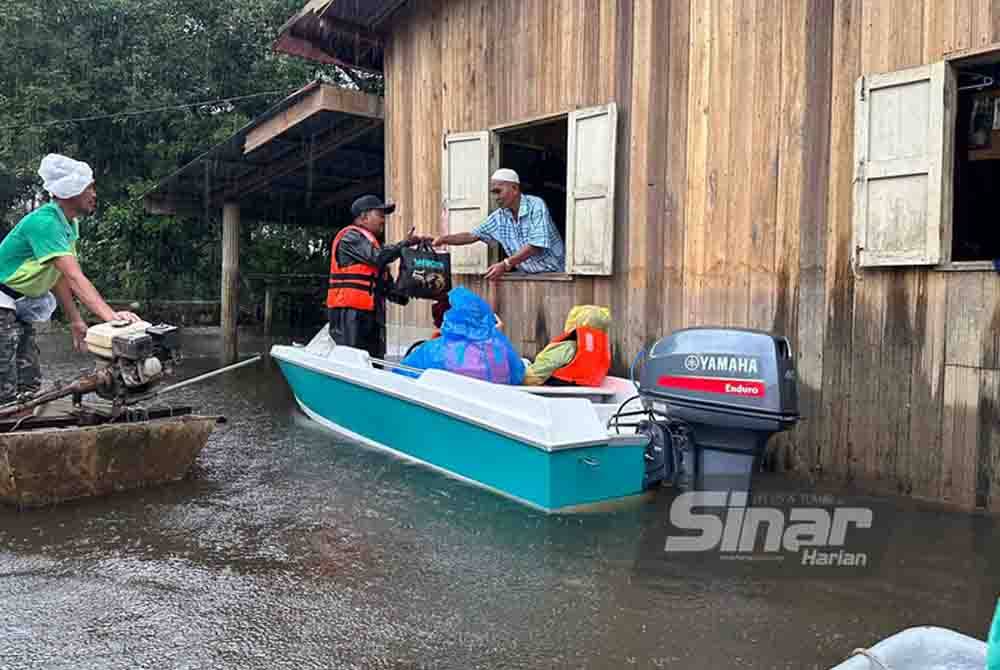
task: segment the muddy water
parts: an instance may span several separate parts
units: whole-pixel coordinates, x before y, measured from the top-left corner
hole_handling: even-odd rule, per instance
[[[212,437],[191,480],[167,487],[27,512],[0,508],[0,668],[563,668],[829,668],[851,651],[909,626],[932,623],[985,639],[999,587],[1000,554],[995,523],[989,519],[917,509],[905,503],[894,504],[892,545],[877,576],[821,580],[734,577],[697,570],[636,570],[638,548],[657,511],[650,505],[577,518],[549,518],[470,487],[361,447],[339,444],[297,412],[277,367],[264,362],[180,391],[173,401],[193,403],[230,419]],[[88,365],[87,359],[67,351],[62,337],[43,338],[47,374],[66,377]],[[205,334],[185,342],[190,355],[182,371],[185,377],[216,367],[214,336]],[[243,338],[245,354],[266,349],[267,341]]]

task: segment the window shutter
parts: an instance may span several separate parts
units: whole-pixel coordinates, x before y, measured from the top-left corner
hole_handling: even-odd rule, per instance
[[[859,267],[924,265],[936,265],[951,254],[944,244],[950,244],[951,198],[955,94],[954,74],[943,61],[933,64],[885,74],[870,75],[859,79],[856,88],[854,230],[856,260]]]
[[[450,134],[446,135],[444,145],[442,194],[444,199],[444,214],[447,219],[447,229],[449,233],[468,232],[485,220],[489,212],[489,159],[490,135],[488,131]],[[480,274],[486,271],[488,248],[484,243],[450,247],[452,273],[457,274]]]
[[[576,274],[611,275],[614,243],[614,214],[617,114],[616,104],[611,104],[573,111],[569,116],[566,234],[567,272]]]

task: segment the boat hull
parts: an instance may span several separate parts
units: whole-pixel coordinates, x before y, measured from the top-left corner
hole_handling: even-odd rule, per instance
[[[543,511],[560,513],[582,511],[604,503],[644,497],[643,484],[645,440],[609,438],[584,444],[544,447],[404,397],[400,397],[278,357],[279,365],[300,407],[309,417],[345,438],[384,450]]]
[[[185,416],[84,427],[45,429],[0,434],[0,502],[25,507],[45,505],[162,484],[183,479],[206,444],[219,418],[194,415]]]

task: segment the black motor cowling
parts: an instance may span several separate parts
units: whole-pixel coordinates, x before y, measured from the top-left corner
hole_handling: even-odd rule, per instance
[[[671,438],[660,471],[647,473],[647,482],[658,476],[685,489],[704,490],[749,491],[753,474],[772,434],[793,428],[798,421],[797,377],[788,340],[762,331],[744,329],[690,328],[675,332],[653,344],[641,370],[639,391],[642,402]],[[655,458],[647,449],[647,472]],[[649,426],[639,431],[655,437]]]

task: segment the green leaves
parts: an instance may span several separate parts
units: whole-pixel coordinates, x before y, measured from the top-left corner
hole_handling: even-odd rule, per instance
[[[85,270],[104,295],[141,298],[215,298],[219,292],[220,221],[146,215],[137,197],[146,189],[225,138],[280,99],[284,94],[238,101],[227,111],[197,108],[68,123],[62,120],[131,112],[272,91],[293,91],[318,76],[333,83],[346,81],[338,70],[274,53],[271,46],[281,25],[301,8],[302,0],[85,0],[79,3],[50,0],[6,0],[0,19],[0,187],[0,218],[14,223],[40,185],[36,172],[41,157],[55,150],[91,163],[98,179],[98,212],[81,224],[80,255]],[[245,246],[240,260],[246,272],[323,272],[330,230],[269,228],[262,224]],[[378,90],[380,81],[367,84]]]

